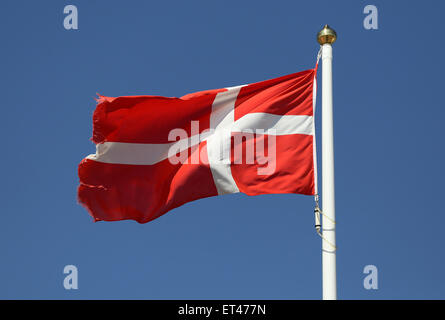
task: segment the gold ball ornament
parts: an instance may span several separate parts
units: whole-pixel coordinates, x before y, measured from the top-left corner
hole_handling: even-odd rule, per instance
[[[336,41],[337,37],[337,35],[334,29],[331,28],[327,25],[325,25],[322,30],[318,32],[317,36],[317,40],[320,45],[328,44],[332,44]]]

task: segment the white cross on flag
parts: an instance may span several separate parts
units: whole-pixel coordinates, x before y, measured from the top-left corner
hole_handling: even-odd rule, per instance
[[[316,68],[273,79],[241,86],[197,92],[178,98],[155,96],[132,96],[113,98],[100,96],[93,118],[93,141],[96,145],[96,154],[88,155],[79,165],[80,185],[78,191],[79,202],[86,207],[95,220],[112,221],[130,219],[143,223],[153,220],[170,210],[197,199],[224,194],[242,192],[248,195],[275,193],[293,193],[313,195],[317,192],[316,179],[314,112]]]

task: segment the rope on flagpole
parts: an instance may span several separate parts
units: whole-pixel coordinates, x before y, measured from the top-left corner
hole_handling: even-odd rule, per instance
[[[315,228],[317,233],[321,238],[321,239],[327,243],[333,248],[333,252],[337,251],[337,246],[333,244],[328,240],[324,237],[321,231],[322,227],[320,216],[321,215],[335,225],[336,223],[337,222],[325,214],[323,212],[320,208],[319,205],[319,195],[315,193],[314,197],[315,203],[314,213],[315,219]]]
[[[318,225],[316,224],[315,226],[317,234],[321,237],[320,238],[332,247],[334,253],[337,249],[337,246],[333,244],[323,236],[322,232],[319,230],[321,230],[321,226],[319,223]],[[335,224],[336,222],[332,220],[323,213],[317,205],[314,210],[314,213],[316,217],[316,222],[318,219],[318,223],[320,220],[319,215],[321,214],[325,218],[326,218]]]
[[[333,251],[328,251],[331,252],[335,252],[337,250],[337,246],[336,246],[329,241],[318,231],[317,230],[317,234],[327,243],[333,248]]]
[[[334,252],[337,250],[337,246],[333,244],[322,235],[321,229],[320,214],[334,224],[336,224],[336,221],[332,219],[325,214],[323,212],[320,208],[319,205],[319,195],[317,194],[313,197],[315,198],[315,202],[316,204],[314,209],[315,221],[315,228],[317,233],[321,238],[321,239],[327,243],[332,247]]]
[[[336,224],[336,221],[330,218],[330,217],[323,213],[323,212],[319,207],[318,199],[318,195],[316,195],[316,204],[315,211],[317,211],[325,218],[332,222],[334,224]]]
[[[320,59],[322,55],[322,48],[323,48],[320,44],[320,48],[318,52],[317,57],[316,65],[318,65]]]

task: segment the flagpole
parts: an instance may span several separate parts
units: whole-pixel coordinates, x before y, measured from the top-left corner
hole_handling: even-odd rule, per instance
[[[322,209],[323,215],[322,226],[323,230],[322,251],[323,300],[337,300],[336,272],[336,254],[335,215],[335,196],[334,173],[334,146],[333,123],[333,101],[332,78],[332,45],[336,40],[337,37],[336,32],[327,25],[317,34],[317,39],[322,47]]]

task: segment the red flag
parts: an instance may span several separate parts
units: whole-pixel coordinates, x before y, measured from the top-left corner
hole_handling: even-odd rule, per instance
[[[79,166],[80,185],[78,191],[79,202],[86,207],[95,220],[111,221],[129,219],[144,223],[152,220],[172,209],[194,200],[223,194],[242,192],[249,195],[272,193],[294,193],[312,195],[316,193],[316,176],[314,126],[315,68],[277,78],[247,85],[199,92],[176,98],[156,96],[132,96],[113,98],[101,96],[93,116],[93,141],[96,145],[96,153],[84,158]]]

